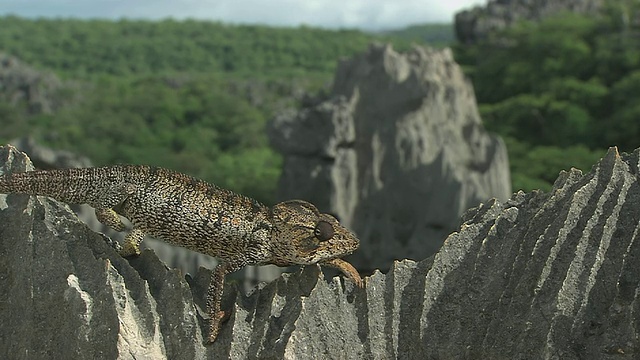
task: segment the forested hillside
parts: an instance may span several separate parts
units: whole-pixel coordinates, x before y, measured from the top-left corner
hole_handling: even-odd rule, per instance
[[[270,203],[282,160],[267,146],[264,124],[277,110],[297,104],[306,92],[318,92],[330,84],[338,59],[364,51],[371,41],[391,41],[397,50],[428,38],[432,45],[442,46],[453,30],[445,25],[416,26],[379,35],[350,30],[335,31],[309,28],[274,28],[262,26],[235,26],[206,21],[74,20],[31,20],[14,17],[0,18],[0,51],[15,57],[42,72],[53,72],[66,84],[54,96],[61,105],[50,112],[27,105],[30,96],[43,95],[39,88],[32,89],[29,96],[0,96],[0,142],[29,133],[52,147],[69,149],[89,156],[98,165],[114,163],[145,163],[175,168]],[[456,60],[463,65],[472,79],[486,127],[504,137],[509,149],[514,189],[548,189],[560,170],[576,167],[586,170],[613,144],[628,152],[639,146],[640,132],[640,29],[635,2],[613,1],[600,18],[565,14],[538,23],[524,22],[475,46],[455,46]]]
[[[48,19],[31,20],[11,16],[0,18],[0,49],[34,66],[53,70],[66,76],[78,76],[102,74],[117,75],[136,75],[164,73],[200,73],[239,74],[252,77],[269,78],[318,73],[328,75],[332,74],[338,58],[352,55],[363,50],[372,41],[394,41],[395,46],[406,47],[410,42],[394,38],[368,34],[355,30],[326,30],[308,27],[280,28],[256,25],[229,25],[216,22],[191,20],[179,21],[169,19],[160,21],[128,20],[112,21],[108,20]]]
[[[631,1],[611,1],[600,17],[589,17],[565,13],[538,23],[524,22],[477,45],[456,47],[456,58],[467,70],[472,79],[485,126],[505,138],[509,151],[514,189],[548,189],[560,170],[572,167],[588,170],[609,146],[618,146],[621,151],[631,151],[640,146],[640,42],[639,3]]]
[[[401,29],[386,31],[382,32],[382,34],[416,42],[422,44],[427,44],[433,47],[445,47],[450,46],[455,40],[454,29],[452,24],[437,24],[428,24],[414,25]]]
[[[332,31],[305,27],[293,28],[275,28],[263,26],[237,26],[205,21],[174,21],[41,19],[32,20],[9,16],[0,19],[0,51],[37,70],[20,70],[23,77],[37,83],[29,87],[14,84],[19,93],[0,96],[0,143],[28,134],[53,147],[67,149],[89,156],[97,165],[117,163],[143,163],[173,168],[254,197],[266,203],[271,203],[282,160],[268,147],[264,126],[277,110],[295,105],[306,92],[316,92],[330,84],[338,59],[364,51],[371,41],[391,41],[400,48],[409,46],[409,40],[351,30]],[[41,81],[38,72],[53,72],[66,84],[55,91]],[[50,111],[30,104],[34,97],[54,97],[56,103],[65,104]],[[12,70],[4,74],[6,82],[16,81]]]

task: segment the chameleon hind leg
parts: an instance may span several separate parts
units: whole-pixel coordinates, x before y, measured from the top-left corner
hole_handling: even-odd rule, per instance
[[[143,231],[138,228],[134,228],[125,236],[124,245],[120,246],[117,242],[111,245],[119,252],[121,256],[126,257],[140,254],[140,250],[139,247],[145,235]],[[117,231],[125,231],[125,226],[116,212],[112,209],[97,208],[95,211],[97,219],[103,224],[108,226]]]
[[[143,231],[138,228],[134,228],[126,235],[124,240],[124,244],[120,253],[121,256],[126,257],[140,254],[140,250],[139,247],[144,238],[145,234]]]
[[[120,232],[125,230],[125,226],[116,212],[113,207],[123,203],[130,195],[134,193],[136,189],[135,185],[128,183],[121,183],[109,187],[87,203],[95,208],[95,213],[97,218],[101,223],[110,227]]]
[[[88,204],[94,206],[97,219],[103,224],[108,226],[117,231],[122,232],[126,228],[119,215],[113,208],[121,204],[131,195],[137,190],[134,184],[124,182],[112,185],[96,196],[97,197]],[[125,257],[140,254],[139,246],[144,237],[144,233],[139,229],[134,227],[125,237],[123,246],[115,248],[119,251],[121,256]]]
[[[113,209],[109,208],[95,208],[95,214],[97,218],[101,223],[110,227],[115,230],[120,232],[125,230],[125,225],[121,220],[119,216]]]

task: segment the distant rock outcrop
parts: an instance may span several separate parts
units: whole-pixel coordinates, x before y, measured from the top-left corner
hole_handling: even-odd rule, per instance
[[[455,31],[458,41],[464,44],[471,44],[488,37],[491,33],[504,29],[521,20],[532,20],[537,21],[563,11],[568,11],[580,13],[596,13],[605,1],[601,0],[489,0],[485,7],[477,6],[469,10],[461,11],[455,15]]]
[[[0,99],[5,101],[12,105],[24,105],[29,113],[35,114],[44,113],[50,113],[60,108],[70,101],[75,101],[74,97],[78,95],[78,91],[69,91],[66,95],[64,89],[74,89],[78,86],[68,83],[64,83],[53,73],[37,70],[25,64],[15,57],[0,53]]]
[[[36,168],[46,170],[60,168],[76,168],[89,167],[93,166],[91,160],[85,156],[79,155],[70,151],[62,150],[56,150],[42,145],[35,141],[34,137],[27,136],[14,140],[10,143],[21,151],[27,153]]]
[[[59,359],[209,359],[214,358],[337,359],[636,359],[640,348],[638,315],[640,307],[640,168],[640,151],[620,156],[614,148],[585,176],[575,169],[561,174],[550,193],[518,193],[505,203],[493,199],[464,214],[462,227],[450,236],[436,255],[420,262],[396,261],[386,275],[376,271],[361,290],[335,279],[326,283],[315,265],[285,276],[245,296],[227,286],[224,307],[234,311],[214,345],[203,346],[204,323],[193,303],[202,306],[209,272],[202,271],[188,284],[178,271],[167,269],[150,250],[128,261],[115,254],[100,235],[92,232],[61,204],[47,198],[22,195],[0,196],[0,358]],[[24,155],[8,147],[0,147],[0,173],[23,171],[31,166]]]
[[[405,54],[396,53],[390,46],[374,45],[365,53],[340,63],[335,78],[330,99],[309,104],[300,111],[289,111],[278,116],[270,123],[269,134],[273,146],[284,155],[284,165],[278,193],[278,199],[300,198],[314,203],[323,211],[334,214],[361,237],[361,250],[351,259],[360,270],[385,269],[395,259],[420,259],[434,253],[441,245],[445,237],[458,226],[460,216],[465,210],[493,197],[506,201],[511,192],[507,152],[502,140],[484,131],[478,112],[472,87],[453,58],[449,49],[439,50],[417,47]]]

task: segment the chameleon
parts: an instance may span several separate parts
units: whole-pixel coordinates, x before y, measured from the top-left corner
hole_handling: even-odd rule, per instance
[[[359,246],[359,239],[330,214],[321,213],[313,204],[302,200],[288,200],[269,207],[253,199],[184,174],[163,168],[140,165],[116,165],[104,167],[40,170],[0,175],[0,194],[17,193],[45,196],[71,204],[88,204],[94,208],[97,220],[119,232],[127,230],[120,216],[128,219],[132,224],[121,245],[115,241],[114,246],[123,257],[140,255],[140,245],[146,234],[168,243],[218,258],[220,262],[213,271],[206,297],[207,311],[209,318],[207,343],[214,342],[230,312],[221,310],[221,299],[226,275],[249,265],[273,264],[279,266],[318,264],[336,268],[359,287],[364,285],[354,266],[341,258],[354,252]]]

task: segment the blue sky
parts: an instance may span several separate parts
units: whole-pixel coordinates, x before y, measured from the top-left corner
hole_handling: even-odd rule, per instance
[[[296,26],[302,24],[330,28],[356,28],[372,30],[399,28],[411,24],[433,22],[452,22],[455,12],[478,5],[486,4],[486,0],[264,0],[68,0],[0,0],[0,15],[11,14],[28,17],[123,18],[160,19],[170,17],[178,19],[191,18],[216,20],[232,23],[264,24],[278,26]]]

